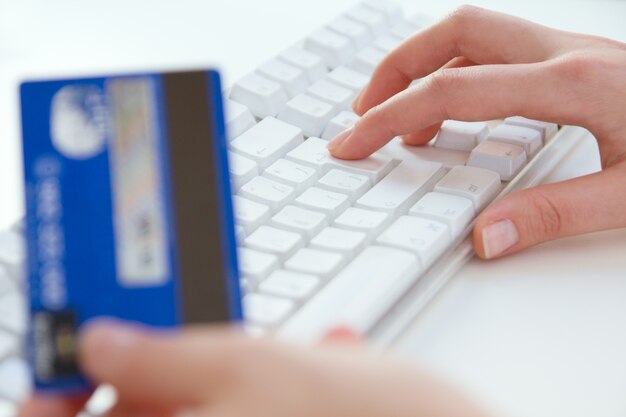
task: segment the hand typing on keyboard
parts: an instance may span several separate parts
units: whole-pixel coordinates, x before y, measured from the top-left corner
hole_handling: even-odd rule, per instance
[[[85,332],[80,342],[82,363],[93,381],[112,384],[119,389],[119,402],[105,417],[340,417],[423,417],[486,417],[475,404],[441,381],[402,362],[378,356],[359,347],[351,334],[339,330],[318,348],[302,348],[261,339],[252,339],[225,329],[196,328],[174,333],[162,333],[110,323],[100,323]],[[22,410],[21,417],[74,417],[85,400],[42,397],[30,401]]]
[[[461,7],[439,22],[417,33],[391,52],[375,70],[370,82],[353,103],[354,111],[362,117],[353,127],[336,136],[328,146],[334,156],[346,159],[358,159],[368,156],[396,136],[402,135],[405,144],[424,145],[439,131],[442,121],[450,119],[472,121],[495,119],[515,115],[567,124],[587,127],[599,141],[603,172],[555,184],[545,185],[515,193],[494,204],[478,216],[473,235],[476,252],[483,258],[502,256],[542,242],[570,235],[626,226],[626,90],[626,45],[606,39],[559,31],[509,16],[473,7]],[[424,80],[409,88],[409,84],[420,77]],[[485,153],[497,152],[484,145]]]
[[[459,237],[478,214],[474,232],[474,248],[484,259],[501,256],[553,238],[626,225],[626,45],[604,39],[561,32],[512,17],[471,7],[461,7],[440,22],[410,35],[425,24],[421,19],[404,19],[396,6],[382,1],[366,0],[235,83],[227,100],[232,179],[247,327],[252,331],[312,342],[338,322],[365,334]],[[95,382],[113,383],[120,391],[120,401],[109,417],[148,415],[161,417],[328,416],[477,416],[484,415],[459,393],[409,366],[365,353],[357,347],[334,344],[305,349],[205,328],[164,334],[110,325],[91,329],[81,342],[82,365]],[[598,138],[604,171],[598,174],[518,192],[488,206],[500,191],[558,134],[556,123],[586,126]],[[27,367],[19,357],[0,365],[8,383],[0,387],[1,398],[10,398],[9,408],[26,396]],[[34,398],[24,407],[21,417],[71,417],[85,401]],[[5,250],[19,246],[17,232],[0,234],[0,274],[17,276],[21,251]],[[0,326],[21,335],[24,320],[6,320]],[[433,146],[409,146],[425,144],[438,134]],[[507,118],[494,124],[480,121]],[[346,107],[356,95],[352,112]]]

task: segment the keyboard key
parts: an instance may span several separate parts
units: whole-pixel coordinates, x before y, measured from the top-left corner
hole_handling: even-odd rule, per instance
[[[537,130],[531,128],[520,126],[505,124],[500,124],[487,136],[487,140],[501,142],[521,146],[524,150],[528,158],[532,158],[541,148],[543,143],[541,133]]]
[[[327,67],[331,69],[348,62],[354,53],[354,47],[349,38],[338,34],[328,29],[319,29],[307,37],[304,41],[304,48],[309,51],[320,56],[324,61]]]
[[[356,204],[361,207],[369,209],[386,211],[392,213],[403,213],[407,211],[409,207],[419,200],[424,194],[432,189],[434,185],[444,174],[443,166],[438,163],[424,161],[418,164],[402,162],[385,177],[360,198],[358,199]]]
[[[386,247],[372,246],[367,248],[286,322],[277,334],[280,339],[311,343],[318,341],[333,327],[344,325],[360,333],[365,333],[397,300],[418,277],[420,270],[417,257],[413,253]]]
[[[278,229],[268,226],[262,225],[249,236],[245,240],[246,246],[256,250],[272,253],[283,259],[290,256],[303,245],[303,240],[300,234],[295,233]]]
[[[288,205],[271,218],[271,224],[277,227],[305,234],[307,240],[316,234],[327,225],[327,220],[325,214],[309,210],[296,206]]]
[[[410,208],[409,214],[438,221],[447,224],[450,229],[453,238],[460,234],[476,215],[472,202],[466,198],[453,195],[434,192],[429,192],[422,197],[417,203]]]
[[[260,118],[277,115],[284,106],[288,99],[286,92],[281,88],[280,84],[259,75],[252,73],[247,75],[235,82],[231,89],[230,98],[235,101],[247,106],[254,115]]]
[[[446,120],[442,125],[435,142],[435,147],[455,150],[470,151],[486,138],[489,132],[488,125],[484,122],[469,122],[450,120]]]
[[[0,417],[14,417],[18,416],[19,410],[19,406],[16,404],[10,401],[2,399],[0,399]]]
[[[551,123],[545,122],[529,119],[519,116],[515,116],[506,118],[504,123],[508,125],[520,126],[529,128],[534,129],[541,133],[542,139],[544,143],[558,132],[558,125],[555,123]]]
[[[240,224],[236,224],[235,227],[235,235],[237,242],[241,242],[242,243],[246,236],[245,228],[241,225]]]
[[[320,283],[320,279],[313,275],[306,274],[285,270],[278,270],[271,274],[267,279],[263,281],[259,287],[261,292],[300,301],[305,299],[311,296]]]
[[[286,268],[292,270],[322,277],[327,277],[338,271],[342,264],[344,259],[343,255],[309,248],[302,248],[284,263]]]
[[[356,71],[345,66],[340,66],[331,71],[327,76],[327,79],[340,86],[351,90],[356,93],[360,92],[368,83],[368,77]]]
[[[16,233],[8,231],[0,232],[0,265],[4,265],[11,273],[18,267],[20,270],[25,260],[25,254],[24,239]]]
[[[299,196],[295,199],[295,203],[305,208],[325,213],[331,217],[335,217],[349,206],[349,198],[344,194],[326,190],[316,187],[311,187],[306,190]]]
[[[334,114],[334,106],[319,99],[305,94],[301,94],[288,101],[283,110],[279,115],[278,118],[290,124],[297,126],[303,130],[305,136],[309,137],[314,136],[319,136]]]
[[[14,290],[6,293],[0,297],[0,330],[8,331],[12,333],[20,335],[25,332],[27,324],[25,299],[20,291]]]
[[[327,27],[338,34],[349,38],[356,50],[360,49],[367,45],[372,40],[372,35],[366,26],[353,20],[343,17],[338,17],[329,23]]]
[[[231,142],[231,149],[239,153],[248,158],[255,160],[259,166],[259,170],[263,170],[277,160],[287,152],[302,143],[304,139],[300,128],[294,126],[272,117],[267,117],[253,127]]]
[[[259,74],[279,83],[282,87],[289,97],[293,97],[303,92],[307,88],[308,80],[304,72],[300,69],[277,59],[272,59],[260,66],[257,70]]]
[[[255,287],[251,281],[251,280],[247,278],[242,276],[239,281],[240,281],[240,290],[242,295],[244,295],[250,293],[254,291]]]
[[[325,76],[328,72],[323,60],[320,56],[300,48],[293,47],[283,52],[277,57],[287,63],[302,69],[305,73],[309,82],[312,83]]]
[[[309,87],[306,91],[307,94],[313,97],[323,101],[334,107],[332,113],[335,114],[349,107],[351,102],[355,96],[355,93],[351,90],[342,87],[324,79],[316,82]]]
[[[15,283],[12,279],[8,270],[0,264],[0,296],[12,290],[15,290]]]
[[[241,187],[240,192],[241,196],[248,198],[251,200],[268,205],[272,211],[276,211],[293,199],[294,194],[294,188],[290,186],[277,182],[261,176],[253,178],[253,179]]]
[[[373,36],[378,36],[385,32],[387,25],[386,16],[382,13],[368,7],[358,5],[349,9],[345,14],[346,17],[367,26]]]
[[[229,163],[229,171],[234,190],[238,190],[243,185],[258,175],[258,167],[256,162],[233,152],[228,151]]]
[[[331,169],[317,182],[320,187],[348,195],[351,201],[354,201],[367,191],[367,189],[371,186],[371,182],[367,176],[357,174],[337,169]]]
[[[266,205],[249,200],[240,196],[234,195],[233,200],[234,214],[237,225],[241,226],[244,228],[246,235],[250,233],[261,225],[267,222],[270,217],[270,208]]]
[[[412,16],[407,20],[412,24],[416,26],[416,27],[420,29],[426,27],[430,25],[434,22],[432,17],[428,15],[421,13],[416,13],[416,14]]]
[[[330,140],[340,133],[349,128],[353,126],[358,121],[360,117],[351,111],[342,111],[329,122],[324,131],[322,135],[322,139]]]
[[[246,335],[252,338],[259,338],[265,336],[267,333],[266,329],[260,326],[256,325],[244,324],[244,331]]]
[[[381,60],[385,57],[386,53],[379,49],[370,46],[362,49],[356,54],[354,58],[349,65],[349,67],[369,77],[371,76]]]
[[[86,416],[80,414],[76,417],[95,417],[110,416],[110,412],[116,404],[118,399],[118,392],[112,385],[106,384],[100,384],[91,395],[84,407],[84,411],[86,412]]]
[[[256,124],[255,118],[247,107],[230,99],[224,99],[225,109],[225,115],[226,129],[230,140],[234,139]]]
[[[361,250],[366,243],[367,235],[362,232],[341,229],[334,227],[326,227],[310,241],[311,247],[332,252],[340,252],[352,257]]]
[[[343,212],[335,221],[333,225],[339,228],[364,232],[370,237],[374,236],[380,233],[382,230],[389,222],[390,217],[388,213],[367,210],[359,208],[350,207]]]
[[[372,46],[382,51],[386,54],[388,54],[403,42],[403,38],[397,37],[390,34],[383,34],[374,40]]]
[[[523,147],[515,145],[488,140],[480,144],[472,151],[468,160],[467,165],[488,169],[497,172],[500,176],[502,180],[507,181],[513,178],[521,169],[526,164],[527,157]]]
[[[361,3],[365,6],[372,9],[384,14],[389,25],[393,25],[399,22],[403,19],[403,14],[401,6],[396,3],[392,1],[380,0],[366,0]]]
[[[243,306],[244,316],[247,322],[265,326],[275,326],[285,319],[295,306],[293,301],[265,294],[249,294],[243,297]]]
[[[416,32],[418,28],[414,25],[406,21],[402,20],[399,23],[392,27],[389,33],[394,36],[396,36],[402,39],[405,39],[411,36]]]
[[[450,169],[459,165],[465,165],[469,156],[469,152],[463,151],[458,151],[440,148],[428,145],[424,146],[415,146],[407,145],[399,138],[394,138],[378,152],[399,160],[410,162],[429,161],[442,163],[445,168]]]
[[[2,331],[0,334],[0,363],[8,357],[14,355],[18,353],[18,338],[16,338],[14,334]]]
[[[4,398],[16,403],[21,403],[27,399],[31,391],[31,380],[30,373],[27,363],[22,359],[17,357],[13,357],[0,362],[0,398]]]
[[[25,218],[23,217],[17,221],[13,224],[10,230],[19,235],[24,235],[26,231]]]
[[[425,266],[433,262],[438,255],[442,253],[451,242],[451,234],[446,224],[432,220],[409,216],[403,216],[398,219],[377,238],[377,243],[396,247],[409,250],[417,254],[421,262]]]
[[[262,252],[247,248],[238,248],[239,266],[242,276],[258,283],[266,277],[279,266],[279,258],[275,255]]]
[[[376,153],[367,158],[360,160],[341,160],[333,157],[328,153],[327,146],[328,142],[319,138],[310,138],[287,154],[287,158],[299,163],[311,166],[321,170],[328,170],[334,168],[350,171],[355,173],[368,176],[375,184],[393,168],[392,158],[382,154]]]
[[[314,168],[295,163],[286,159],[279,159],[264,171],[263,175],[275,181],[283,183],[291,186],[299,193],[313,184],[317,177],[317,173]]]
[[[477,213],[483,209],[486,205],[494,199],[501,189],[501,184],[499,174],[491,170],[468,166],[458,166],[451,169],[434,187],[434,191],[444,193],[456,195],[470,199],[474,203],[474,208]]]

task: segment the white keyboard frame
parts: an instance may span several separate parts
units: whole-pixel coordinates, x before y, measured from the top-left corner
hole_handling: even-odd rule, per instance
[[[474,255],[471,235],[475,222],[475,218],[465,229],[458,238],[454,240],[449,249],[438,258],[395,303],[394,307],[387,311],[370,330],[366,335],[375,345],[381,348],[386,348],[390,347],[403,336],[414,320],[455,275]],[[490,204],[514,192],[539,185],[578,145],[591,135],[586,129],[575,126],[562,126],[554,137],[548,140],[546,144],[513,180],[509,181],[503,189]]]

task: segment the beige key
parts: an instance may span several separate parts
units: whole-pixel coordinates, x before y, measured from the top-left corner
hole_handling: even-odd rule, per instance
[[[540,132],[534,129],[526,127],[505,124],[501,124],[491,131],[487,137],[487,140],[513,144],[523,147],[528,158],[532,158],[542,147],[542,137]]]
[[[507,181],[511,180],[521,169],[525,164],[527,160],[526,152],[521,146],[488,140],[479,144],[470,154],[467,165],[488,169],[497,172],[502,180]]]

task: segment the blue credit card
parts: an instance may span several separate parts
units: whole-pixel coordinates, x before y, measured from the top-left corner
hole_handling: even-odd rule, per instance
[[[89,385],[76,363],[76,334],[83,322],[98,316],[111,316],[156,326],[177,326],[193,323],[236,321],[242,317],[220,80],[216,71],[181,72],[119,75],[91,78],[26,82],[21,85],[21,101],[27,219],[28,263],[27,268],[30,304],[30,328],[27,348],[36,389],[64,393],[87,390]]]

